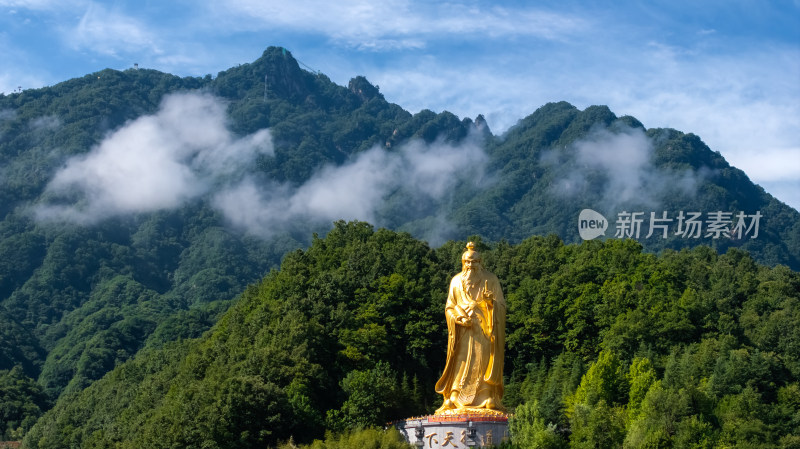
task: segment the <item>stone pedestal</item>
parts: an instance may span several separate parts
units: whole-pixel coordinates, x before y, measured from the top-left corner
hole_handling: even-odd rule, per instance
[[[502,413],[480,414],[465,413],[461,414],[452,413],[445,415],[431,415],[406,419],[394,423],[394,425],[406,439],[410,443],[416,447],[428,449],[451,448],[491,448],[508,439],[508,416]]]

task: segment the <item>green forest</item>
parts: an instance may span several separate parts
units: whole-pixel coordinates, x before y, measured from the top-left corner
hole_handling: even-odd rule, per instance
[[[632,240],[566,244],[554,236],[529,238],[516,245],[503,242],[479,244],[486,266],[500,277],[508,303],[506,404],[513,410],[511,447],[699,447],[797,447],[800,441],[800,274],[782,266],[771,268],[756,263],[747,253],[733,248],[721,256],[706,246],[654,255]],[[432,412],[442,401],[432,389],[444,362],[447,333],[443,310],[449,278],[459,270],[464,242],[451,241],[435,249],[405,233],[379,229],[362,222],[340,222],[323,238],[315,238],[310,248],[288,253],[280,267],[246,290],[206,335],[144,350],[82,391],[69,393],[39,420],[24,437],[28,447],[257,447],[314,443],[316,447],[335,447],[344,439],[371,441],[366,447],[397,447],[396,435],[368,430],[396,419]]]
[[[229,447],[313,445],[318,448],[398,444],[398,435],[380,432],[372,426],[434,409],[439,401],[431,387],[443,366],[445,329],[442,310],[447,279],[456,273],[464,236],[482,236],[488,266],[499,275],[510,303],[506,400],[515,410],[515,445],[597,446],[594,436],[607,435],[611,445],[681,446],[699,435],[700,447],[724,447],[739,441],[790,447],[796,443],[797,411],[797,273],[800,268],[800,213],[770,195],[691,132],[647,127],[631,116],[618,117],[607,106],[576,107],[563,101],[543,105],[503,134],[494,135],[483,117],[460,118],[447,111],[409,112],[390,102],[365,78],[357,75],[342,87],[321,73],[303,70],[287,49],[270,46],[259,59],[212,75],[184,78],[152,70],[104,70],[47,87],[0,96],[0,377],[0,440],[24,440],[28,447]],[[270,149],[212,177],[192,196],[160,208],[114,212],[112,202],[92,210],[99,190],[60,190],[53,187],[62,171],[101,152],[124,129],[161,120],[174,98],[200,98],[223,111],[219,127],[231,136],[211,154],[191,155],[179,161],[195,177],[207,176],[201,157],[233,158],[246,140],[268,130]],[[290,207],[264,211],[252,228],[237,224],[214,194],[248,178],[259,192],[277,191],[287,197],[324,182],[335,169],[351,169],[371,157],[395,169],[381,174],[392,180],[362,217],[295,215],[280,221]],[[615,239],[613,224],[604,239],[580,243],[576,217],[588,207],[611,219],[620,211],[761,214],[758,238],[687,238],[674,234],[631,240]],[[592,153],[627,142],[636,142],[636,176],[619,176],[614,164],[597,162]],[[148,147],[132,145],[117,157],[122,168]],[[42,211],[73,211],[56,219],[43,217]]]

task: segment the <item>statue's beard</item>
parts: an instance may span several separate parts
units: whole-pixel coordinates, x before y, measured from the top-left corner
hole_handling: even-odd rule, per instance
[[[480,268],[467,268],[464,270],[464,274],[463,278],[466,284],[470,286],[470,287],[474,287],[476,283],[480,281]]]

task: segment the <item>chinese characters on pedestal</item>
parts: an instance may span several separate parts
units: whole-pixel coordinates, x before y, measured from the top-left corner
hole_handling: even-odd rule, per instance
[[[431,449],[438,448],[443,448],[451,446],[455,448],[461,447],[463,446],[457,444],[454,440],[455,437],[451,431],[444,432],[443,440],[441,444],[437,438],[438,434],[434,432],[424,436],[427,441],[427,447]],[[494,444],[493,431],[487,430],[484,436],[480,436],[478,443],[481,447],[486,446],[491,446]],[[462,430],[460,438],[458,441],[465,446],[470,446],[467,441],[466,434],[466,430]]]

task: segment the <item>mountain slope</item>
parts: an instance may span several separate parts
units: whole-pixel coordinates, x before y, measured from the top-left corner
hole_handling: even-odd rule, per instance
[[[454,214],[464,232],[480,233],[494,239],[520,240],[531,234],[555,233],[570,242],[580,240],[577,227],[579,211],[586,208],[597,210],[610,220],[623,211],[644,213],[645,222],[638,240],[651,250],[690,247],[699,244],[709,245],[722,252],[733,246],[751,251],[759,260],[769,264],[783,263],[797,270],[800,263],[800,224],[797,212],[769,195],[760,187],[751,183],[742,171],[730,166],[718,152],[711,151],[697,136],[669,129],[647,129],[633,117],[616,117],[607,107],[594,106],[581,111],[566,102],[546,105],[524,119],[490,147],[490,162],[501,180],[456,209]],[[729,212],[734,225],[737,213],[762,214],[757,238],[732,238],[708,237],[705,227],[699,238],[676,238],[677,216],[680,211],[700,211],[706,220],[708,214],[718,211]],[[645,238],[650,211],[661,217],[664,211],[672,220],[669,238]],[[484,220],[487,215],[493,217],[494,225],[474,221],[476,216]],[[612,226],[605,236],[614,237]]]
[[[223,72],[215,79],[179,78],[149,70],[104,71],[54,86],[0,98],[0,110],[11,111],[1,123],[0,159],[3,165],[2,187],[4,220],[0,224],[1,245],[9,249],[0,278],[0,319],[13,323],[2,328],[10,334],[0,342],[1,369],[21,364],[55,395],[69,385],[78,390],[143,346],[152,332],[160,333],[162,341],[172,339],[157,327],[176,312],[219,300],[229,300],[248,283],[257,280],[289,250],[300,246],[310,235],[304,228],[281,230],[267,239],[251,237],[231,229],[222,215],[207,200],[193,201],[175,209],[161,209],[92,219],[78,206],[74,210],[82,219],[36,220],[36,207],[69,204],[75,192],[63,194],[48,187],[56,173],[74,157],[88,157],[103,141],[142,117],[153,117],[165,95],[192,89],[211,91],[227,100],[228,127],[244,134],[268,125],[276,143],[274,157],[260,159],[244,171],[255,170],[277,180],[299,184],[325,163],[335,164],[385,138],[401,140],[413,134],[426,134],[431,125],[442,132],[453,126],[456,134],[466,135],[467,125],[446,114],[446,123],[439,127],[440,115],[424,112],[415,116],[385,102],[363,78],[355,78],[348,89],[333,84],[325,78],[300,70],[295,60],[272,47],[261,60]],[[270,100],[263,101],[263,77],[249,78],[250,71],[267,67],[271,70]],[[184,336],[197,336],[196,331],[177,329],[172,330]],[[313,227],[323,232],[330,224]]]
[[[500,137],[492,135],[481,116],[474,120],[426,110],[413,114],[388,101],[363,77],[354,77],[346,87],[333,84],[325,75],[302,70],[289,51],[270,46],[258,60],[203,78],[181,78],[150,70],[103,71],[40,89],[0,97],[0,246],[5,256],[0,264],[0,371],[19,365],[54,399],[64,392],[77,393],[144,347],[153,349],[176,339],[198,337],[209,328],[238,294],[278,264],[284,254],[309,244],[312,233],[325,234],[336,219],[362,219],[396,230],[404,230],[435,244],[476,233],[490,240],[521,241],[531,235],[555,233],[568,242],[578,241],[577,213],[588,207],[611,219],[622,211],[668,212],[673,219],[679,211],[761,213],[760,236],[741,240],[679,237],[638,239],[649,251],[709,244],[721,252],[733,246],[748,250],[760,262],[800,268],[800,214],[771,197],[693,135],[673,130],[647,129],[633,117],[618,117],[601,105],[581,111],[565,102],[545,105]]]

